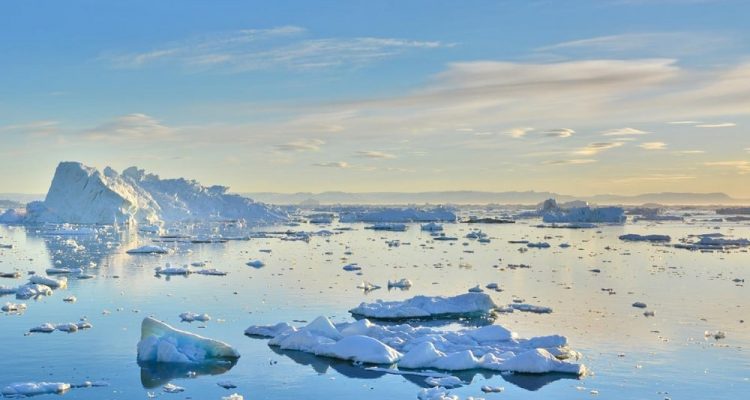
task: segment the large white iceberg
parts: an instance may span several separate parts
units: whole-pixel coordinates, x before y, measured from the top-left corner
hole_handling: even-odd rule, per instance
[[[466,293],[452,297],[442,297],[416,296],[406,300],[386,302],[379,300],[373,303],[362,303],[358,306],[350,310],[353,315],[378,319],[435,318],[446,316],[478,316],[489,313],[498,307],[488,294],[480,293]]]
[[[161,179],[158,175],[148,174],[135,167],[130,167],[120,174],[108,167],[101,171],[77,162],[61,162],[58,166],[44,202],[31,202],[27,206],[22,222],[31,223],[136,224],[154,225],[163,222],[222,220],[243,220],[255,223],[271,223],[283,220],[287,217],[284,212],[235,194],[228,194],[225,186],[203,186],[196,181],[184,179]],[[22,213],[16,210],[9,210],[0,219],[18,222]]]
[[[501,326],[495,325],[459,330],[442,330],[425,327],[415,327],[408,324],[394,325],[379,325],[365,319],[349,323],[334,324],[325,317],[319,317],[307,326],[296,328],[283,323],[272,326],[251,326],[244,332],[248,335],[270,337],[269,345],[286,350],[296,350],[323,356],[365,363],[395,365],[400,368],[413,369],[428,368],[453,371],[480,369],[529,373],[557,372],[581,375],[587,371],[583,365],[569,361],[579,358],[579,354],[568,347],[566,338],[558,335],[519,339],[516,334]]]
[[[544,223],[624,223],[627,219],[624,209],[620,207],[591,207],[587,203],[578,201],[559,205],[555,199],[548,199],[538,206],[538,208],[534,211],[521,212],[517,217],[524,218],[542,217]]]
[[[138,344],[138,354],[137,358],[139,362],[177,363],[184,364],[196,364],[213,361],[234,361],[240,357],[239,352],[226,343],[204,337],[188,332],[179,330],[153,318],[148,317],[143,320],[141,330],[141,339]]]

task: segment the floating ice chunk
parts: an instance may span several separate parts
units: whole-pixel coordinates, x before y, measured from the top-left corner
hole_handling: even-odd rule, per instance
[[[585,374],[585,368],[581,365],[569,363],[558,359],[545,349],[541,348],[528,350],[516,355],[501,363],[500,369],[516,372],[525,373],[542,373],[553,372],[568,373],[580,375]]]
[[[222,400],[244,400],[244,397],[241,395],[237,393],[234,393],[228,396],[222,397]]]
[[[179,316],[183,322],[190,322],[197,321],[206,322],[212,319],[211,318],[208,314],[205,313],[201,314],[189,312],[184,312],[186,313],[181,313]]]
[[[479,343],[505,341],[513,340],[517,338],[517,334],[500,325],[488,325],[476,329],[467,331],[467,335]]]
[[[491,386],[485,385],[486,386],[482,386],[480,390],[485,393],[499,393],[504,391],[504,387],[495,386]]]
[[[275,325],[259,326],[252,326],[248,327],[245,331],[245,335],[251,336],[268,337],[272,338],[277,336],[287,331],[294,329],[290,324],[283,322]]]
[[[320,346],[316,351],[316,355],[326,356],[346,360],[351,360],[356,362],[374,364],[392,364],[398,361],[401,356],[399,352],[389,346],[374,338],[368,336],[358,335],[354,335],[345,337],[333,344]]]
[[[722,331],[705,331],[704,334],[705,337],[713,337],[715,340],[724,339],[726,338],[726,333]]]
[[[29,332],[36,333],[50,333],[55,331],[56,327],[54,324],[49,323],[45,323],[41,325],[30,329]]]
[[[406,278],[402,278],[402,279],[395,281],[388,281],[388,287],[391,288],[399,288],[406,289],[411,287],[412,286],[412,282]]]
[[[646,308],[647,306],[647,304],[643,302],[635,302],[631,305],[634,307],[639,308]]]
[[[164,267],[158,266],[160,267],[155,268],[155,272],[160,275],[189,275],[192,271],[186,266],[181,267],[173,266],[168,262]]]
[[[627,218],[624,213],[624,209],[620,207],[604,207],[594,208],[587,206],[564,209],[554,207],[541,211],[543,222],[548,223],[577,223],[581,222],[586,223],[624,223]]]
[[[497,306],[488,294],[481,293],[468,293],[452,297],[438,297],[418,296],[402,301],[384,302],[380,300],[374,303],[362,303],[357,307],[351,309],[350,313],[370,318],[387,319],[424,318],[446,316],[477,316],[491,312]]]
[[[4,312],[14,312],[18,313],[22,312],[26,310],[27,306],[25,303],[13,303],[7,302],[6,304],[2,306],[1,310]]]
[[[230,381],[219,381],[221,382],[217,382],[217,385],[225,389],[232,389],[237,388],[237,385],[234,383]]]
[[[141,330],[141,339],[138,345],[138,362],[188,363],[200,363],[212,360],[233,360],[239,358],[240,354],[228,344],[174,328],[151,317],[143,319]]]
[[[551,307],[540,306],[523,303],[513,303],[508,305],[509,308],[519,311],[523,312],[540,313],[538,314],[552,313],[553,311]]]
[[[358,271],[362,269],[358,264],[354,263],[350,264],[348,264],[341,268],[344,270],[347,271]]]
[[[551,246],[549,243],[545,242],[532,242],[527,244],[527,247],[532,248],[550,248]]]
[[[49,275],[75,274],[80,274],[84,271],[80,268],[48,268],[45,272]]]
[[[260,268],[265,266],[265,264],[263,261],[256,259],[252,260],[251,260],[245,264],[247,265],[254,268]]]
[[[421,226],[421,230],[423,231],[427,231],[434,232],[441,231],[444,229],[442,224],[439,224],[435,222],[429,222],[431,223],[423,224]]]
[[[194,271],[194,273],[202,275],[219,276],[226,276],[227,272],[216,270],[218,269],[200,269],[202,270]]]
[[[15,293],[17,299],[27,299],[34,298],[40,296],[49,296],[53,294],[52,289],[48,286],[41,284],[28,283],[19,287],[18,287]]]
[[[367,292],[382,288],[381,287],[381,286],[376,285],[366,281],[364,281],[357,286],[358,289],[361,289]]]
[[[442,387],[434,387],[430,388],[421,389],[417,396],[418,400],[459,400],[459,396],[451,395],[446,388]]]
[[[60,277],[57,279],[49,277],[46,277],[38,275],[33,275],[29,278],[29,282],[33,284],[45,285],[53,289],[63,288],[67,287],[67,277]]]
[[[61,394],[71,389],[71,385],[68,383],[35,382],[28,382],[26,383],[14,383],[7,386],[2,389],[2,395],[9,397],[23,397],[46,394]]]
[[[171,251],[164,247],[153,245],[145,245],[140,247],[134,248],[126,251],[127,254],[167,254]]]
[[[185,389],[182,387],[169,383],[163,386],[163,391],[167,393],[179,393],[184,391]]]
[[[407,225],[400,223],[376,223],[372,225],[365,228],[365,229],[369,229],[379,231],[393,231],[402,232],[407,230]]]
[[[468,292],[473,293],[482,293],[484,290],[478,285],[476,285],[476,286],[469,289],[468,288]]]
[[[74,323],[63,323],[65,324],[60,324],[55,326],[55,329],[60,331],[65,332],[71,333],[76,332],[79,330],[78,325]]]
[[[454,376],[449,376],[445,377],[427,377],[424,382],[429,385],[435,387],[439,386],[441,387],[452,388],[461,386],[465,383],[458,378]]]
[[[662,242],[667,242],[671,241],[671,237],[667,235],[652,234],[648,235],[632,234],[619,235],[619,239],[625,241],[639,241]]]

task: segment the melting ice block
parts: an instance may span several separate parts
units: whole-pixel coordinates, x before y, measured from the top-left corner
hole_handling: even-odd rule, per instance
[[[138,345],[138,362],[147,362],[195,364],[217,360],[232,361],[240,357],[239,353],[228,344],[174,328],[151,317],[147,317],[142,321],[141,339]]]
[[[69,390],[72,386],[68,383],[33,382],[29,382],[25,383],[16,383],[8,385],[2,389],[2,395],[10,397],[21,397],[39,395],[44,394],[63,393]]]
[[[450,297],[435,296],[437,297],[418,296],[402,301],[395,301],[389,302],[377,301],[373,303],[362,303],[357,307],[350,310],[352,314],[369,318],[382,319],[431,318],[445,316],[475,316],[489,313],[497,307],[489,295],[482,293],[467,293],[458,296]]]

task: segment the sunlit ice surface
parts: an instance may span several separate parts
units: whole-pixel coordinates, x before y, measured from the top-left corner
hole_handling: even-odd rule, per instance
[[[24,283],[30,270],[42,275],[48,267],[84,268],[94,279],[69,279],[68,288],[56,290],[52,296],[26,300],[26,312],[0,314],[0,387],[15,382],[39,381],[60,382],[106,381],[110,386],[71,390],[64,396],[79,399],[121,399],[146,398],[149,392],[164,396],[217,399],[235,392],[254,398],[295,399],[301,397],[342,398],[413,398],[426,385],[424,376],[386,374],[343,361],[269,347],[266,340],[247,337],[243,333],[248,326],[286,322],[301,326],[322,315],[336,322],[353,321],[348,310],[362,302],[401,300],[417,295],[454,295],[495,282],[503,291],[486,290],[498,304],[507,305],[515,299],[553,309],[552,314],[500,313],[494,321],[526,337],[553,334],[565,335],[591,372],[588,376],[504,374],[479,370],[451,373],[469,384],[450,391],[459,396],[572,399],[594,395],[624,398],[713,398],[721,387],[721,397],[740,398],[750,390],[748,309],[750,296],[742,279],[747,278],[748,253],[740,249],[726,252],[689,251],[645,242],[624,242],[617,238],[626,233],[670,235],[673,243],[691,234],[718,233],[750,239],[750,225],[715,221],[697,216],[682,222],[642,222],[583,229],[537,228],[538,220],[521,220],[514,224],[444,224],[446,236],[457,236],[457,241],[438,241],[412,223],[405,232],[371,231],[362,224],[275,226],[256,229],[266,232],[333,230],[332,236],[313,236],[309,242],[262,238],[214,243],[157,243],[172,250],[167,255],[128,255],[126,250],[153,243],[155,235],[100,226],[96,235],[48,235],[49,228],[38,226],[0,226],[0,243],[14,246],[0,251],[0,272],[20,271],[21,279],[0,278],[0,285],[17,286]],[[142,319],[150,315],[173,326],[231,344],[243,356],[235,363],[197,365],[139,365],[135,356]],[[155,274],[156,267],[197,263],[229,273],[225,276],[168,276]],[[25,335],[29,329],[44,323],[76,322],[85,317],[94,327],[69,334],[62,332]],[[449,329],[492,323],[486,320],[418,322]],[[210,321],[181,322],[181,312],[209,313]],[[414,284],[409,290],[387,289],[387,282],[407,278]],[[488,244],[464,238],[472,229],[481,229],[490,239]],[[170,382],[186,389],[182,394],[164,394],[161,387]],[[505,387],[502,394],[483,394],[479,388],[485,385]],[[550,243],[550,248],[528,248],[518,240]],[[383,287],[367,292],[357,288],[364,280]],[[704,332],[726,331],[725,339],[704,336]],[[655,316],[644,316],[644,309],[631,306],[642,301]],[[238,387],[227,391],[216,383],[230,381]],[[265,266],[256,269],[245,264],[251,260],[261,260]],[[345,271],[341,267],[356,262],[361,271]],[[0,303],[19,302],[11,295],[0,297]],[[342,225],[353,230],[333,231]],[[509,268],[520,263],[531,268]],[[71,295],[78,301],[63,302]]]

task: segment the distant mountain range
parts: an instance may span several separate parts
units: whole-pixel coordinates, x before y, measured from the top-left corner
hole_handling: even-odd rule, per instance
[[[628,196],[611,194],[587,196],[574,196],[548,192],[524,191],[493,192],[475,191],[439,191],[407,193],[403,192],[364,192],[360,193],[335,191],[317,193],[306,192],[290,193],[260,192],[239,193],[259,202],[281,205],[320,205],[340,204],[349,205],[362,204],[385,205],[420,204],[505,204],[534,205],[552,197],[561,202],[580,200],[595,204],[624,205],[662,204],[667,205],[750,205],[750,199],[735,199],[724,193],[676,193],[672,192],[652,193]],[[13,203],[26,203],[30,201],[44,199],[44,194],[0,193],[0,199],[12,201],[0,206],[0,208],[10,208]]]
[[[331,191],[329,192],[313,193],[307,192],[289,193],[258,192],[241,194],[261,202],[283,205],[374,204],[380,205],[389,204],[395,205],[404,204],[511,204],[528,205],[537,204],[549,198],[554,198],[561,202],[581,200],[596,204],[606,204],[639,205],[651,203],[669,205],[735,205],[750,204],[750,199],[735,199],[723,193],[651,193],[631,196],[613,195],[574,196],[548,192],[525,191],[495,192],[471,191],[440,191],[407,193],[401,192],[370,192],[358,193]]]

